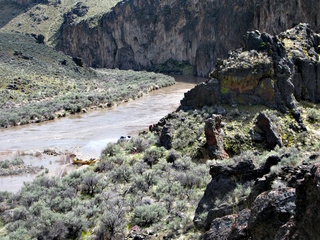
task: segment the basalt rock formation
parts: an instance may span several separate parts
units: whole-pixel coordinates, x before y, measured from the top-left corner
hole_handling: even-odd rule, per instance
[[[195,214],[194,222],[197,227],[208,230],[210,227],[213,220],[233,213],[235,209],[240,210],[245,209],[248,203],[254,196],[247,197],[245,194],[245,189],[253,187],[253,181],[258,178],[260,178],[269,173],[271,166],[276,165],[280,159],[268,158],[263,166],[256,168],[251,159],[244,160],[232,165],[212,165],[210,168],[210,175],[212,176],[212,180],[208,185],[203,197],[200,201]],[[238,196],[232,196],[235,190],[240,185],[242,186],[242,190],[238,192]],[[261,192],[267,189],[260,188]]]
[[[300,123],[302,128],[304,128],[300,118],[300,113],[297,109],[297,101],[304,100],[308,100],[316,103],[320,102],[320,63],[319,59],[320,53],[320,35],[313,32],[308,24],[299,24],[298,26],[285,32],[273,37],[266,33],[261,33],[258,31],[248,32],[245,39],[246,43],[245,48],[231,52],[228,59],[218,61],[215,70],[210,73],[211,79],[206,82],[199,85],[185,94],[184,98],[181,102],[182,106],[195,108],[207,105],[222,104],[261,104],[285,112],[291,111],[294,118]]]
[[[313,0],[302,1],[280,0],[261,0],[257,1],[249,0],[242,1],[232,0],[216,0],[212,1],[192,0],[183,1],[175,0],[129,0],[119,2],[116,6],[99,18],[78,22],[73,20],[72,14],[65,14],[64,22],[60,30],[60,36],[58,40],[57,48],[72,56],[81,57],[87,65],[98,67],[116,68],[125,69],[153,69],[153,66],[171,63],[184,63],[194,67],[194,74],[205,77],[213,68],[218,57],[226,57],[229,50],[239,48],[243,44],[242,37],[248,30],[257,29],[273,34],[277,34],[301,22],[308,22],[313,29],[320,31],[320,24],[319,4],[315,4]]]
[[[320,211],[319,207],[320,205],[320,164],[318,161],[306,175],[304,179],[298,182],[296,189],[296,207],[294,216],[288,223],[283,226],[281,230],[277,236],[277,239],[297,239],[301,240],[308,239],[318,239],[319,237],[320,231],[319,227],[320,219],[319,215]]]
[[[277,146],[281,147],[283,146],[281,138],[278,133],[277,133],[273,124],[269,118],[267,117],[265,113],[260,113],[257,118],[257,125],[261,128],[264,133],[268,148],[270,149],[274,149]]]
[[[259,168],[255,167],[250,160],[244,160],[232,165],[217,165],[211,166],[210,171],[212,181],[208,185],[204,195],[199,204],[195,214],[194,222],[197,227],[206,231],[202,238],[207,240],[220,239],[300,239],[317,239],[320,233],[316,226],[319,221],[319,205],[320,165],[318,161],[314,162],[314,157],[310,157],[305,163],[294,169],[289,169],[282,167],[280,172],[273,172],[270,167],[279,165],[283,159],[287,157],[285,155],[280,157],[274,156],[267,158],[265,164]],[[247,197],[242,188],[251,187],[251,192]],[[283,179],[284,183],[282,186],[274,186],[278,179]],[[232,195],[232,201],[228,200]],[[224,201],[218,201],[219,198]]]
[[[221,125],[221,115],[213,115],[213,116],[205,121],[205,134],[207,142],[207,148],[209,152],[209,157],[212,159],[225,159],[229,158],[228,154],[225,152],[223,144],[223,131]]]

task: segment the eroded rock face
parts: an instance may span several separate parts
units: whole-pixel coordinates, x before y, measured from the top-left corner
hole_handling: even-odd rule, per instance
[[[301,22],[308,22],[315,30],[319,30],[320,17],[319,12],[319,4],[315,4],[310,0],[305,1],[277,0],[262,0],[256,1],[250,0],[240,1],[234,0],[212,1],[190,0],[185,1],[171,0],[129,0],[120,2],[113,8],[99,19],[96,26],[91,26],[88,20],[77,23],[71,22],[67,15],[61,28],[60,39],[57,47],[70,55],[82,57],[86,64],[97,67],[128,69],[142,69],[149,66],[165,63],[170,60],[188,63],[194,66],[194,73],[200,76],[205,76],[212,70],[218,57],[225,57],[230,49],[235,49],[241,47],[243,35],[250,29],[257,29],[273,34],[277,34]]]
[[[283,112],[290,110],[293,116],[304,131],[305,129],[301,119],[301,115],[297,107],[297,100],[307,100],[318,103],[320,100],[320,90],[319,59],[320,51],[319,47],[320,39],[320,35],[313,32],[308,24],[299,24],[298,26],[274,37],[268,34],[257,31],[247,33],[245,51],[239,50],[230,53],[228,59],[218,61],[215,70],[209,74],[212,80],[198,86],[186,93],[184,98],[181,102],[182,106],[186,108],[191,107],[201,107],[207,105],[222,104],[262,104]]]

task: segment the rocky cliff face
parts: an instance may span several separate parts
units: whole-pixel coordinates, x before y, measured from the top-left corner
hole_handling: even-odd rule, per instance
[[[211,80],[199,85],[185,94],[184,98],[181,102],[182,106],[187,107],[201,107],[206,105],[223,104],[262,104],[286,113],[289,108],[297,122],[301,123],[300,113],[297,108],[297,101],[306,100],[317,103],[320,101],[320,71],[320,56],[320,35],[313,32],[308,24],[300,24],[293,28],[274,37],[268,34],[257,31],[248,32],[245,39],[246,43],[244,47],[246,51],[238,50],[230,53],[228,59],[218,61],[215,70],[210,73]]]
[[[316,30],[320,29],[320,22],[319,5],[312,0],[305,1],[255,0],[245,0],[240,2],[236,0],[212,0],[208,1],[192,0],[181,1],[177,0],[130,0],[120,2],[110,11],[97,20],[94,25],[92,20],[77,22],[66,13],[64,23],[61,28],[59,41],[57,48],[73,56],[82,57],[85,63],[97,67],[128,69],[134,69],[151,68],[156,65],[165,64],[173,60],[177,62],[183,62],[194,66],[194,73],[201,76],[206,76],[214,66],[218,57],[225,57],[228,50],[240,47],[242,43],[241,39],[248,30],[257,29],[274,34],[278,33],[301,22],[307,22]]]

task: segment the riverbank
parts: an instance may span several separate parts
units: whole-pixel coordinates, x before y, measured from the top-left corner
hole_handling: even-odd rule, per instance
[[[51,121],[7,128],[0,129],[0,161],[9,160],[21,155],[24,162],[33,166],[39,166],[49,170],[47,176],[53,176],[58,177],[63,175],[63,172],[69,173],[75,169],[67,158],[67,153],[73,153],[82,158],[100,157],[102,151],[109,142],[116,142],[122,136],[137,136],[142,130],[147,130],[149,125],[155,123],[168,113],[176,110],[179,105],[184,93],[205,79],[201,78],[181,76],[175,76],[177,84],[151,92],[145,96],[130,102],[126,102],[116,107],[114,106],[109,108],[90,111],[86,114],[76,114]],[[17,192],[25,182],[32,181],[36,175],[28,174],[24,174],[19,176],[1,178],[0,185],[0,189],[13,192]],[[54,156],[43,154],[48,148],[61,154],[62,155]]]
[[[1,113],[0,120],[0,127],[4,128],[42,122],[67,116],[76,113],[84,113],[92,109],[109,107],[138,98],[154,90],[174,84],[174,78],[161,74],[157,74],[149,72],[144,72],[113,70],[97,70],[90,68],[83,64],[81,59],[77,58],[72,59],[68,56],[56,51],[48,46],[40,44],[35,37],[14,33],[0,33],[0,47],[1,51],[0,60],[0,76],[2,80],[0,83],[0,109]]]

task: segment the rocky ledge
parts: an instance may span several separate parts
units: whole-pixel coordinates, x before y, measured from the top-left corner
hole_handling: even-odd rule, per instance
[[[275,36],[257,31],[248,32],[245,38],[245,47],[229,53],[229,58],[224,60],[218,60],[215,70],[210,73],[210,80],[199,85],[195,88],[186,93],[184,99],[180,102],[183,108],[195,108],[202,107],[206,105],[225,104],[243,104],[247,105],[260,104],[276,109],[282,112],[290,112],[297,121],[303,126],[298,108],[298,101],[303,100],[308,100],[315,103],[320,103],[320,35],[312,31],[308,24],[299,24],[294,28]]]

